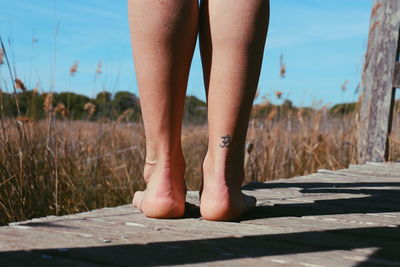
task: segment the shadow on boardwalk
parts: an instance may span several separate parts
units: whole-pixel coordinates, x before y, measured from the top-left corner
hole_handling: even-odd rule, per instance
[[[285,255],[336,250],[347,250],[374,247],[380,248],[372,257],[360,265],[369,263],[374,264],[384,264],[390,262],[400,262],[399,244],[400,234],[399,228],[383,227],[371,227],[359,229],[331,230],[319,232],[305,232],[289,234],[280,234],[247,236],[239,238],[232,237],[184,241],[158,242],[141,245],[136,244],[98,247],[61,249],[5,252],[0,254],[0,258],[14,259],[29,258],[31,264],[39,263],[45,258],[55,258],[82,261],[89,264],[132,266],[192,264],[234,259],[249,258],[278,255]],[[376,239],[380,235],[388,236],[388,240]],[[393,238],[397,239],[396,243]]]
[[[321,183],[275,183],[271,184],[265,183],[252,183],[242,188],[250,191],[254,190],[280,188],[300,188],[299,192],[305,194],[343,194],[366,195],[362,197],[356,198],[317,200],[312,203],[301,204],[276,204],[273,206],[263,206],[257,207],[255,211],[248,215],[242,220],[250,220],[260,218],[304,216],[340,214],[367,213],[400,212],[400,182],[379,183],[375,182],[345,183]],[[387,189],[387,187],[395,188],[399,189]]]
[[[25,258],[28,264],[43,264],[44,258],[49,264],[52,259],[57,259],[57,265],[70,264],[74,262],[85,265],[113,265],[130,266],[167,265],[207,263],[237,259],[255,259],[267,256],[292,255],[296,254],[335,251],[347,251],[366,248],[376,248],[375,252],[357,266],[382,265],[395,265],[400,263],[400,225],[392,225],[384,227],[370,227],[296,232],[259,235],[248,235],[232,237],[209,238],[179,241],[152,242],[145,244],[134,244],[71,248],[0,252],[0,262],[7,258],[6,262],[20,261]],[[295,182],[291,183],[253,183],[243,188],[254,192],[262,190],[267,194],[270,189],[279,189],[298,188],[302,194],[353,194],[363,196],[352,198],[326,199],[316,200],[312,203],[291,203],[259,206],[250,213],[243,217],[241,223],[258,220],[267,220],[271,218],[286,217],[288,221],[295,217],[340,214],[360,214],[396,212],[400,212],[400,182],[389,182],[333,183],[312,182],[302,183]],[[186,218],[192,218],[198,216],[198,207],[190,204]],[[35,226],[33,222],[25,225]],[[268,228],[268,223],[263,224]]]

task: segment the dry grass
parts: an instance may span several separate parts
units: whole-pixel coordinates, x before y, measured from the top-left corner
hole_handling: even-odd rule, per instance
[[[129,202],[135,190],[144,188],[144,184],[141,179],[141,168],[144,156],[144,140],[142,127],[133,124],[81,122],[51,121],[29,122],[25,123],[12,120],[3,121],[4,127],[0,134],[0,224],[20,220],[52,214],[64,214],[77,212]]]
[[[139,124],[116,122],[105,123],[82,121],[58,121],[50,118],[46,121],[35,122],[33,121],[3,120],[0,135],[0,224],[53,214],[58,215],[85,211],[106,206],[113,206],[130,202],[134,191],[145,188],[141,178],[143,161],[145,156],[143,127]],[[246,181],[262,181],[295,176],[315,172],[318,168],[336,169],[345,167],[350,163],[356,161],[355,119],[350,116],[338,118],[329,116],[325,110],[321,109],[313,114],[305,116],[302,111],[293,112],[283,119],[277,120],[272,116],[267,116],[265,120],[251,121],[247,140],[254,145],[246,166]],[[207,147],[207,126],[185,126],[183,136],[183,147],[187,165],[186,178],[189,190],[197,189],[200,183],[201,175],[200,166]],[[397,112],[391,143],[391,160],[400,159],[400,117]]]
[[[331,117],[327,114],[326,110],[322,109],[311,116],[303,116],[301,110],[291,114],[286,118],[278,121],[273,121],[267,120],[260,125],[260,122],[256,123],[250,130],[249,136],[253,136],[254,149],[250,155],[250,159],[247,165],[247,181],[258,181],[262,176],[264,180],[271,180],[279,178],[285,178],[312,173],[322,168],[331,169],[338,169],[346,167],[352,162],[356,162],[356,151],[355,126],[352,122],[352,117],[337,118]]]

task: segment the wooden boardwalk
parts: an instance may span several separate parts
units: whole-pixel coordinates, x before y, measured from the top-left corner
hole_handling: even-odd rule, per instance
[[[39,266],[89,266],[106,265],[129,266],[199,264],[229,266],[255,265],[264,266],[304,266],[308,267],[331,266],[400,266],[400,163],[371,163],[364,165],[355,165],[346,170],[332,171],[322,170],[312,175],[264,183],[254,183],[245,187],[246,192],[258,198],[257,208],[246,216],[239,222],[208,222],[199,217],[197,192],[188,192],[189,204],[186,218],[174,220],[159,220],[146,218],[138,211],[129,205],[113,208],[107,208],[79,214],[59,217],[52,216],[14,224],[0,228],[0,266],[34,265]]]

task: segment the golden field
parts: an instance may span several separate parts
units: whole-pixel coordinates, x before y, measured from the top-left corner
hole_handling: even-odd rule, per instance
[[[0,132],[0,225],[41,216],[69,214],[104,207],[129,203],[135,191],[143,189],[145,185],[142,179],[142,168],[145,156],[145,142],[144,131],[141,123],[114,121],[104,122],[60,120],[50,116],[46,119],[37,121],[18,119],[1,119]],[[252,144],[253,149],[248,155],[246,166],[246,182],[271,180],[279,178],[286,178],[311,173],[321,168],[330,169],[341,169],[356,161],[356,137],[357,119],[355,114],[336,116],[329,114],[327,109],[321,108],[311,112],[304,112],[301,108],[289,112],[280,118],[273,111],[263,118],[252,119],[248,133],[248,143]],[[186,125],[183,129],[182,141],[186,163],[186,180],[189,191],[198,189],[201,179],[201,171],[200,166],[207,147],[207,125],[194,126]],[[390,143],[391,147],[390,160],[400,160],[400,114],[397,110]]]

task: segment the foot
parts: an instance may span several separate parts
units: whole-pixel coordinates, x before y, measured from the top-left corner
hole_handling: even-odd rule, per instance
[[[178,218],[183,217],[185,209],[185,205],[186,187],[184,181],[184,174],[185,168],[183,159],[170,161],[159,161],[153,165],[146,164],[144,170],[144,178],[147,184],[147,187],[145,191],[137,191],[134,195],[132,204],[144,213],[146,217],[155,218]]]
[[[201,196],[200,207],[200,211],[203,218],[207,220],[218,221],[232,221],[237,220],[245,213],[255,207],[257,198],[243,194],[240,187],[244,177],[244,172],[239,170],[234,170],[238,167],[233,165],[219,170],[216,163],[206,156],[203,165],[203,184],[200,192]],[[231,171],[227,169],[231,167]]]

